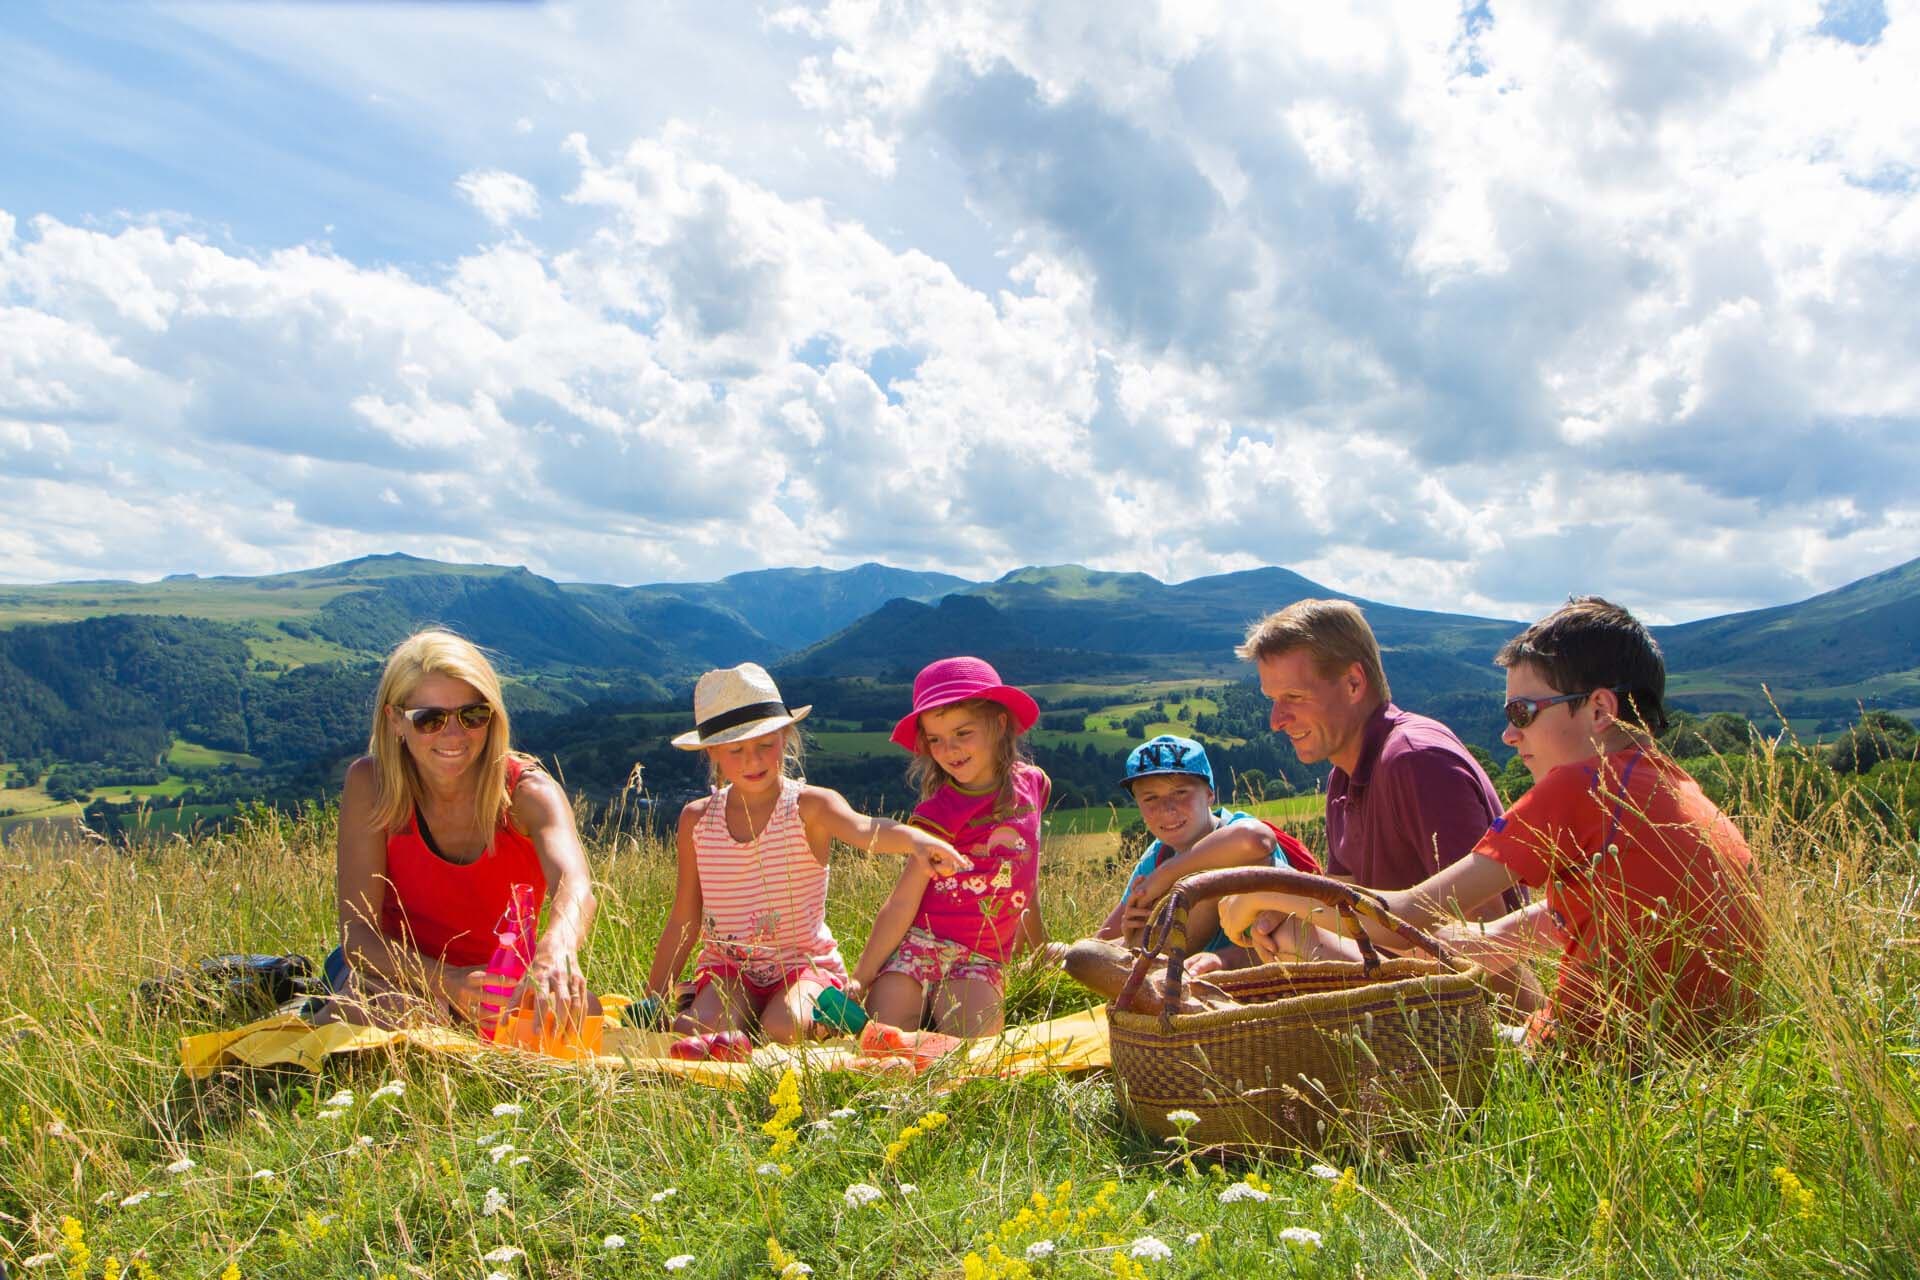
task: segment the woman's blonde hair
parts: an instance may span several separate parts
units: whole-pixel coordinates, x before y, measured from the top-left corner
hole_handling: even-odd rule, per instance
[[[493,710],[481,754],[473,767],[476,778],[474,810],[478,831],[492,833],[511,801],[507,786],[507,761],[510,754],[530,765],[538,765],[534,758],[510,750],[510,726],[499,677],[483,653],[471,642],[446,630],[430,629],[413,634],[399,644],[390,655],[378,687],[368,751],[375,762],[379,783],[373,823],[390,832],[405,826],[424,793],[412,756],[388,715],[388,707],[403,711],[407,699],[428,674],[441,674],[470,684]]]
[[[782,776],[804,778],[804,760],[805,750],[803,736],[797,723],[785,725],[773,731],[785,734],[782,751]],[[716,787],[721,783],[722,775],[713,754],[716,747],[703,748],[706,755],[709,784]]]
[[[1000,703],[989,699],[976,698],[959,701],[940,708],[972,711],[996,725],[998,736],[994,749],[994,768],[1000,784],[994,805],[995,816],[999,818],[1010,816],[1015,806],[1014,775],[1020,765],[1031,763],[1022,737],[1009,710]],[[924,801],[951,779],[934,758],[927,744],[924,728],[916,720],[914,756],[908,767],[909,780]]]

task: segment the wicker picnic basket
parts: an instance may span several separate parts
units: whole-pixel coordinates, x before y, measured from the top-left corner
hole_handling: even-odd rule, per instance
[[[1451,956],[1443,944],[1386,911],[1376,898],[1339,881],[1279,868],[1244,868],[1199,873],[1181,880],[1160,904],[1126,985],[1108,1008],[1111,1049],[1121,1110],[1144,1130],[1162,1139],[1180,1134],[1195,1146],[1322,1148],[1345,1136],[1384,1136],[1478,1104],[1491,1066],[1496,1036],[1481,969]],[[1320,900],[1356,927],[1364,958],[1361,962],[1287,962],[1209,974],[1206,978],[1242,1003],[1233,1009],[1176,1014],[1186,950],[1185,919],[1192,904],[1225,894],[1275,889]],[[1152,1015],[1130,1010],[1130,1004],[1156,958],[1167,958],[1167,1009]],[[1381,959],[1358,926],[1358,917],[1370,918],[1430,955]],[[1199,1117],[1184,1129],[1167,1118],[1180,1110]]]

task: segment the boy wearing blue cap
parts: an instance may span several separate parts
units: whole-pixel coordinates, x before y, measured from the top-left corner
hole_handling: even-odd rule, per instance
[[[1095,936],[1137,946],[1154,907],[1181,877],[1200,871],[1235,866],[1273,865],[1317,872],[1320,866],[1296,838],[1248,814],[1216,806],[1217,796],[1211,764],[1204,747],[1192,739],[1162,734],[1138,746],[1129,754],[1121,784],[1132,796],[1153,839],[1130,876],[1124,895]],[[1189,971],[1200,972],[1247,963],[1249,956],[1220,930],[1216,902],[1198,903],[1188,916],[1188,937],[1208,940],[1189,960]]]

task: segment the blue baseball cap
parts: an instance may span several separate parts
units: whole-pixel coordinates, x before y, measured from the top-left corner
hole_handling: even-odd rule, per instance
[[[1194,739],[1162,734],[1133,749],[1127,757],[1125,772],[1119,784],[1130,792],[1135,781],[1143,777],[1171,774],[1186,774],[1202,778],[1210,789],[1215,789],[1213,772],[1205,748]]]

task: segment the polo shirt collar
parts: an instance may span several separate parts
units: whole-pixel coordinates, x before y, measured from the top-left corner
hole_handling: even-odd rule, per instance
[[[1381,704],[1370,716],[1364,728],[1360,756],[1349,778],[1349,787],[1365,787],[1370,781],[1371,775],[1380,757],[1386,740],[1394,725],[1404,714],[1389,701]]]

